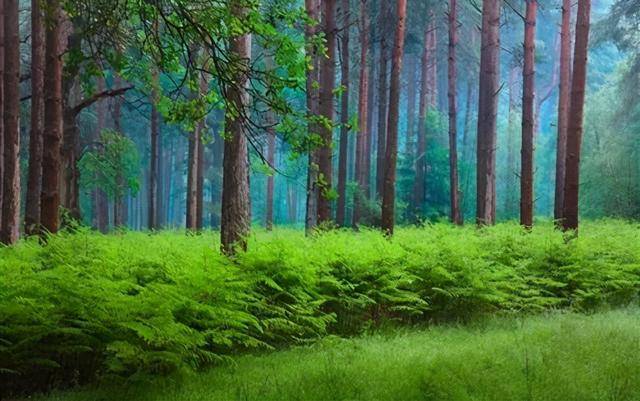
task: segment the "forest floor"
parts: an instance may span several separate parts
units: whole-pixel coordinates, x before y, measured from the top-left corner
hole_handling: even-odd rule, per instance
[[[37,400],[46,401],[91,401],[124,400],[134,401],[293,400],[450,400],[507,401],[544,400],[571,401],[638,400],[640,396],[640,313],[636,308],[589,315],[550,313],[535,317],[494,319],[469,326],[443,326],[421,331],[401,330],[389,335],[372,335],[349,340],[330,337],[316,344],[258,356],[242,356],[226,366],[184,378],[179,384],[166,381],[160,384],[86,390],[54,394]]]

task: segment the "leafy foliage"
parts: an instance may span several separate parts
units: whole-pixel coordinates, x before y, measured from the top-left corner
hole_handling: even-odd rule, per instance
[[[155,234],[135,233],[107,236],[86,230],[52,236],[45,247],[33,239],[0,250],[0,379],[6,391],[35,390],[116,378],[136,379],[206,367],[239,352],[307,343],[330,334],[356,335],[381,326],[416,324],[437,321],[466,321],[487,313],[532,313],[560,307],[585,312],[609,305],[624,305],[637,302],[640,286],[640,231],[638,225],[617,221],[585,222],[580,237],[569,242],[549,224],[539,223],[531,233],[509,224],[480,229],[458,228],[443,224],[399,230],[392,240],[375,231],[330,231],[308,238],[292,229],[253,235],[250,251],[230,260],[217,254],[213,234],[193,237],[171,232]]]

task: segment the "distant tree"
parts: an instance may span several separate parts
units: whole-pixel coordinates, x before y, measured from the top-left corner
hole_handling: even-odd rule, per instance
[[[340,131],[339,156],[338,177],[337,193],[338,197],[336,209],[336,222],[338,226],[345,226],[346,210],[346,198],[347,176],[349,134],[350,128],[349,119],[350,73],[350,31],[351,19],[350,0],[342,0],[341,6],[342,28],[341,51],[341,87],[342,92],[341,96]]]
[[[316,148],[315,139],[318,130],[319,102],[319,93],[318,89],[320,64],[319,47],[317,40],[317,35],[319,31],[318,25],[320,18],[320,0],[305,0],[305,9],[307,13],[308,19],[305,29],[306,55],[309,63],[306,73],[306,100],[309,144],[308,148],[309,152],[308,161],[305,230],[308,235],[317,226],[319,190],[320,192],[318,181],[318,151]]]
[[[457,82],[456,49],[458,41],[458,35],[457,4],[457,0],[450,0],[448,18],[449,31],[448,62],[448,90],[449,112],[449,152],[450,184],[450,217],[452,222],[459,225],[463,223],[460,210],[457,142]]]
[[[81,173],[81,186],[90,190],[100,188],[112,202],[114,209],[113,217],[116,228],[122,224],[122,220],[120,208],[123,197],[130,191],[135,195],[139,189],[140,159],[135,144],[115,130],[103,130],[97,143],[93,145],[93,149],[84,153],[79,162],[79,166]]]
[[[367,137],[370,129],[369,122],[369,72],[367,63],[368,59],[369,39],[369,17],[367,13],[367,0],[360,0],[360,16],[359,20],[360,40],[359,75],[358,104],[358,130],[356,140],[355,165],[355,176],[358,186],[354,194],[353,226],[357,227],[360,223],[364,207],[364,202],[366,198],[368,169],[366,161],[367,145]]]
[[[406,0],[398,0],[396,16],[397,20],[392,57],[392,63],[390,83],[389,104],[388,131],[385,155],[385,176],[384,189],[382,203],[382,229],[388,235],[392,235],[394,230],[395,220],[395,195],[397,151],[399,111],[400,85],[400,75],[401,71],[405,37],[406,21]]]
[[[388,70],[389,51],[387,43],[387,39],[390,29],[392,14],[390,8],[393,2],[381,1],[379,3],[378,27],[377,31],[380,45],[379,56],[378,87],[378,118],[377,135],[376,158],[376,198],[381,199],[383,195],[385,167],[385,157],[386,139],[388,131],[387,121],[389,105],[388,104],[388,94],[389,88],[387,84],[389,75]]]
[[[421,70],[418,123],[415,154],[413,158],[415,166],[415,178],[413,186],[413,201],[414,217],[418,218],[424,205],[425,200],[426,158],[426,130],[427,114],[429,107],[429,63],[431,63],[430,56],[430,30],[434,25],[430,23],[425,25],[423,50],[421,58]]]
[[[500,53],[500,20],[501,0],[483,0],[482,17],[480,76],[477,145],[477,202],[476,219],[478,225],[494,224],[496,215],[496,165],[497,119],[500,67],[499,57]]]
[[[583,0],[578,2],[572,81],[569,121],[567,132],[567,147],[565,165],[564,201],[563,206],[563,227],[565,231],[578,229],[579,219],[579,195],[580,173],[580,160],[584,118],[584,106],[586,83],[589,36],[590,26],[591,0]]]

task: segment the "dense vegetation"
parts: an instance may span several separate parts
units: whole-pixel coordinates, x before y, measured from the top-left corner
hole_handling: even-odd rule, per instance
[[[639,338],[640,312],[633,310],[586,316],[559,314],[544,315],[539,318],[497,320],[464,328],[454,327],[436,328],[419,332],[400,332],[393,335],[379,335],[353,340],[330,338],[315,345],[264,356],[238,358],[236,363],[193,378],[187,384],[139,385],[125,390],[109,387],[105,389],[59,394],[44,398],[49,401],[102,401],[116,398],[134,401],[205,400],[217,401],[244,400],[284,401],[295,400],[333,401],[338,399],[393,401],[471,401],[521,400],[566,401],[636,400],[640,389],[640,363],[636,351]]]
[[[315,341],[329,334],[355,335],[380,327],[466,321],[488,313],[534,313],[552,309],[592,311],[604,306],[634,304],[640,293],[640,231],[637,225],[620,221],[586,223],[579,239],[569,241],[548,222],[527,233],[514,223],[480,229],[439,224],[422,228],[402,228],[391,241],[377,231],[332,231],[306,238],[300,231],[286,230],[254,234],[249,251],[231,260],[212,251],[212,234],[191,236],[168,232],[155,234],[128,232],[106,236],[84,229],[51,237],[46,247],[33,240],[0,250],[0,340],[0,373],[6,390],[37,389],[121,378],[140,379],[206,367],[245,351],[270,349]]]

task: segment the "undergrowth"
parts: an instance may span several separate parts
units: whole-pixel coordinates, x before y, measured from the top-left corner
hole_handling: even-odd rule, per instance
[[[13,247],[0,249],[0,387],[6,393],[40,390],[99,381],[136,380],[206,367],[241,353],[309,343],[330,334],[348,337],[383,326],[466,321],[490,313],[531,313],[559,308],[582,312],[637,302],[640,286],[640,230],[637,224],[615,221],[584,223],[578,239],[568,241],[549,224],[542,224],[529,233],[512,223],[480,229],[473,227],[457,228],[445,224],[399,229],[391,241],[376,231],[332,231],[305,238],[301,232],[287,229],[253,234],[248,251],[231,261],[219,255],[214,232],[192,237],[177,232],[145,233],[133,232],[107,236],[86,230],[53,236],[45,247],[34,241],[24,241]]]

